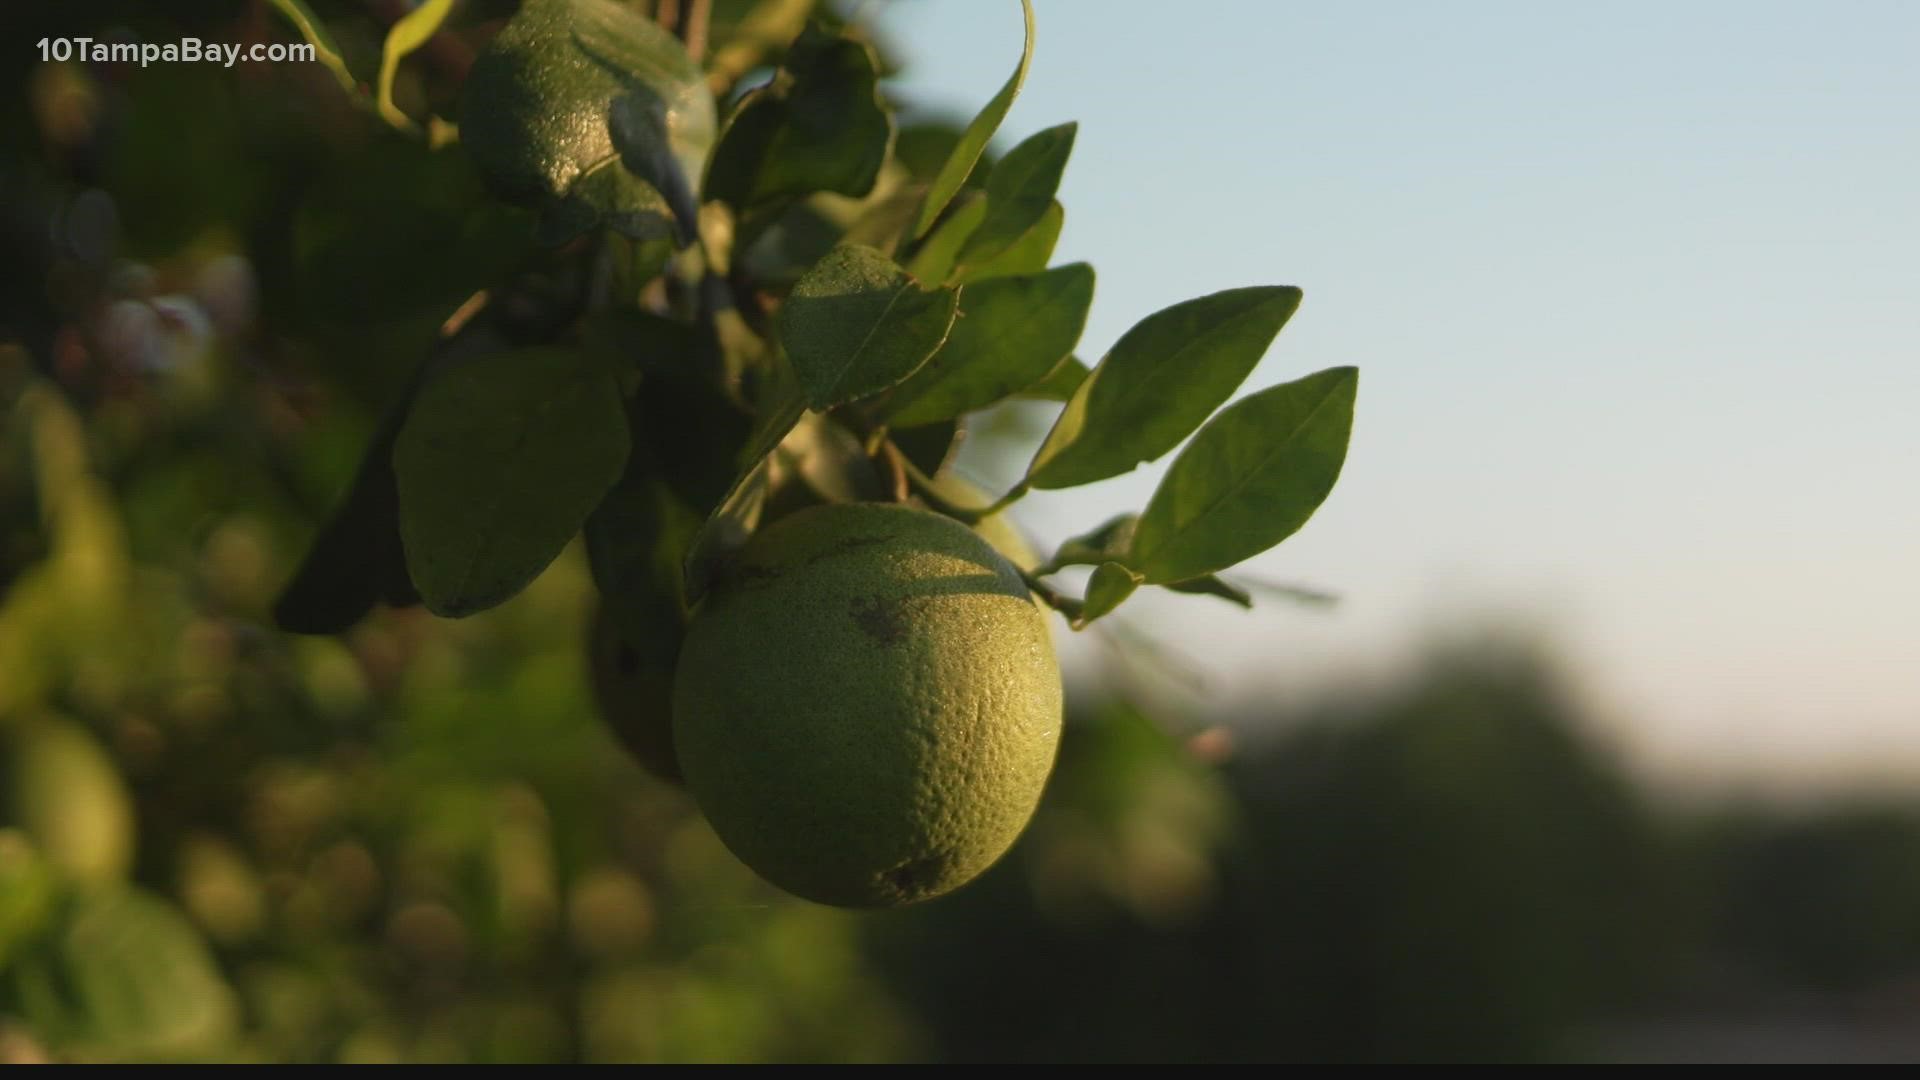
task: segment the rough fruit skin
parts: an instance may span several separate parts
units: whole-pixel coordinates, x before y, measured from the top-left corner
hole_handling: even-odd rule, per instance
[[[971,528],[1018,568],[1028,571],[1041,564],[1041,558],[1005,512],[986,517],[975,523]],[[949,502],[968,509],[985,508],[993,501],[991,496],[960,476],[947,472],[933,477],[933,491]]]
[[[651,20],[613,0],[530,0],[477,58],[462,95],[460,137],[489,185],[509,200],[529,204],[564,195],[587,170],[616,156],[610,104],[631,98],[659,111],[671,144],[667,149],[688,177],[697,181],[716,128],[714,105],[702,74],[677,41]]]
[[[727,847],[770,882],[812,901],[850,907],[896,906],[938,896],[972,879],[1006,852],[1030,819],[1055,758],[1062,714],[1062,685],[1047,620],[1014,568],[986,542],[962,525],[925,510],[888,504],[854,503],[810,507],[763,529],[694,613],[676,673],[673,732],[687,786]]]

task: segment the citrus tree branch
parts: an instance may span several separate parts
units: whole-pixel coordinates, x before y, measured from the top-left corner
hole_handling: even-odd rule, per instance
[[[915,493],[933,510],[968,525],[976,524],[996,511],[998,505],[982,509],[969,508],[958,505],[941,495],[930,478],[902,454],[896,454],[900,465]]]
[[[1042,580],[1032,572],[1022,571],[1021,575],[1029,590],[1045,604],[1077,624],[1083,612],[1083,604],[1080,600],[1064,595]]]
[[[681,36],[688,53],[696,63],[703,59],[708,43],[711,7],[711,0],[686,0]]]

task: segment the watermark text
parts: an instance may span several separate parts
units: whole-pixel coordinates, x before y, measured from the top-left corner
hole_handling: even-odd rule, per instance
[[[98,63],[136,63],[143,67],[157,63],[207,63],[229,68],[243,62],[313,62],[317,58],[313,44],[256,43],[249,45],[209,42],[190,37],[167,43],[110,41],[87,37],[42,38],[37,44],[42,61],[76,61]]]

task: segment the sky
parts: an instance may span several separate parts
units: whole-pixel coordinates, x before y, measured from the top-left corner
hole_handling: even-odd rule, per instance
[[[1920,3],[1339,3],[1038,0],[1034,66],[996,146],[1069,119],[1081,125],[1060,197],[1068,213],[1054,262],[1091,261],[1100,277],[1080,355],[1094,360],[1140,317],[1191,296],[1249,284],[1298,284],[1306,299],[1243,393],[1342,363],[1362,368],[1348,464],[1333,495],[1302,532],[1244,567],[1258,577],[1325,587],[1344,598],[1330,613],[1269,603],[1250,615],[1194,597],[1144,596],[1124,610],[1201,662],[1216,692],[1291,696],[1391,669],[1436,633],[1499,622],[1538,629],[1578,672],[1602,729],[1654,774],[1685,783],[1788,784],[1920,775],[1920,174]],[[998,90],[1019,55],[1021,22],[1016,0],[877,0],[870,9],[907,68],[892,90],[911,103],[964,119]],[[1018,518],[1047,542],[1144,503],[1172,455],[1121,480],[1027,498]]]

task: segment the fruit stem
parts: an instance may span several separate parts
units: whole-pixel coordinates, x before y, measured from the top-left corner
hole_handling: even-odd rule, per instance
[[[1083,610],[1083,602],[1062,594],[1031,572],[1022,571],[1021,575],[1029,590],[1045,604],[1066,617],[1078,630]]]
[[[684,43],[689,56],[698,63],[703,57],[707,45],[710,10],[710,0],[661,0],[655,12],[655,19],[663,29],[678,35]]]
[[[1030,489],[1027,479],[1021,479],[1015,486],[980,513],[982,517],[992,516],[1002,511],[1023,497]]]
[[[697,64],[703,59],[706,51],[709,34],[711,0],[688,0],[682,35],[689,55]]]
[[[934,510],[968,525],[973,525],[1004,510],[1024,494],[1027,489],[1024,481],[999,499],[985,507],[968,508],[952,502],[939,494],[930,478],[901,453],[898,460],[916,493]]]
[[[897,454],[896,459],[914,491],[932,510],[971,526],[987,516],[983,510],[963,507],[946,499],[936,491],[933,482],[922,471],[902,454]]]
[[[934,488],[933,481],[902,454],[900,463],[916,493],[934,510],[971,526],[1003,511],[1016,502],[1031,489],[1024,479],[1005,494],[987,506],[978,508],[963,507],[944,498]]]

